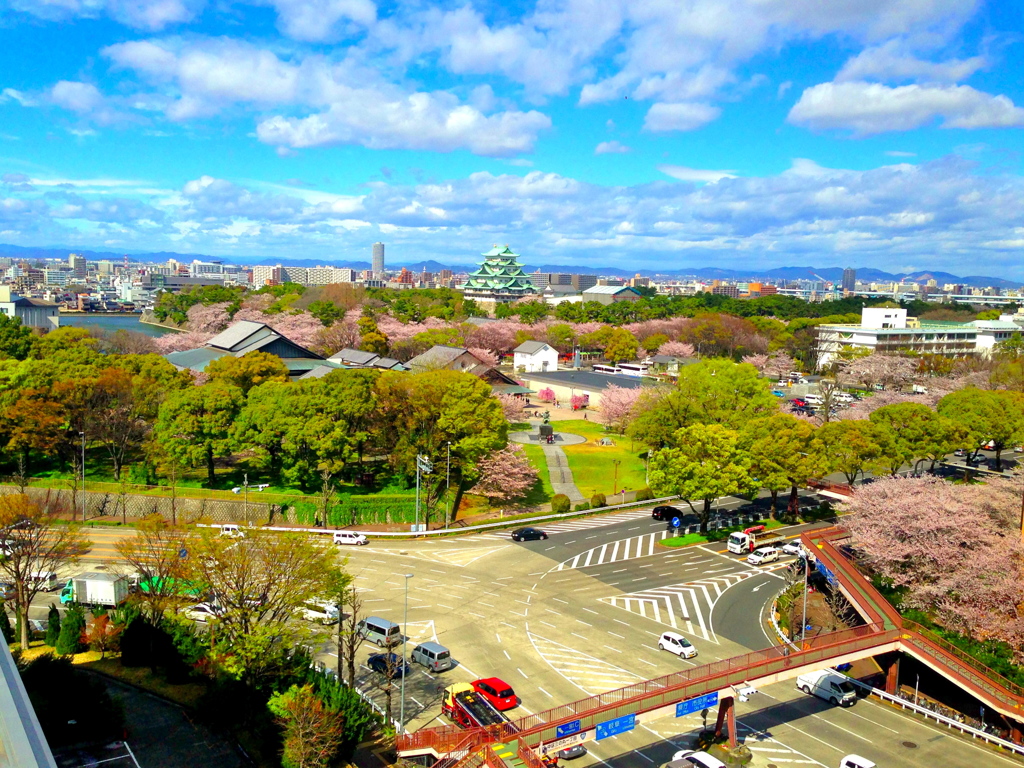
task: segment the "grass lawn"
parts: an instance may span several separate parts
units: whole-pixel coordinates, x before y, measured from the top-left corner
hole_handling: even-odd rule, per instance
[[[530,505],[537,505],[549,502],[554,493],[550,483],[550,479],[547,462],[541,447],[536,445],[522,445],[525,455],[537,470],[538,474],[538,481],[528,495],[523,499],[523,503]]]
[[[614,490],[636,490],[646,487],[646,467],[639,455],[644,449],[643,445],[635,444],[627,437],[606,432],[603,425],[591,421],[569,420],[552,422],[556,431],[576,434],[586,437],[588,442],[582,444],[563,446],[569,466],[573,473],[575,483],[585,497],[589,499],[594,493],[602,493],[610,497]],[[608,437],[614,442],[613,446],[602,446],[597,443],[602,437]],[[616,472],[615,459],[620,462]]]

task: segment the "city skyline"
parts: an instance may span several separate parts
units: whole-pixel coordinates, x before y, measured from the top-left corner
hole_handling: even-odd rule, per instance
[[[224,6],[193,1],[63,4],[9,0],[0,55],[0,240],[27,247],[58,243],[86,250],[173,250],[236,259],[370,260],[372,243],[385,241],[393,263],[471,258],[493,243],[513,243],[526,262],[670,271],[711,267],[753,272],[795,264],[882,269],[896,273],[932,270],[1024,280],[1021,160],[1024,92],[1014,73],[1021,64],[1019,9],[1009,2],[847,0],[837,6],[756,3],[604,4],[597,13],[581,4],[378,6],[367,0],[316,5],[289,0]]]

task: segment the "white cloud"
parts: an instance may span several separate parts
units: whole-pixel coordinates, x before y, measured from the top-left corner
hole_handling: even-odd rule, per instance
[[[4,88],[0,93],[0,104],[9,101],[15,101],[25,107],[36,106],[36,101],[21,91],[11,88]]]
[[[679,180],[688,181],[713,183],[723,179],[729,179],[736,178],[735,172],[730,170],[720,170],[696,169],[683,166],[664,164],[657,166],[659,171]]]
[[[857,55],[846,62],[836,77],[836,81],[854,81],[877,80],[889,82],[954,83],[967,78],[986,65],[987,61],[983,56],[937,62],[924,60],[904,51],[902,41],[892,40],[880,46],[866,48]]]
[[[995,96],[975,90],[969,86],[927,86],[913,85],[890,87],[876,83],[856,82],[830,83],[817,85],[805,90],[797,104],[789,111],[788,122],[817,130],[846,129],[857,135],[867,135],[890,131],[904,131],[928,125],[940,119],[942,128],[995,128],[1024,126],[1024,111],[1004,95]]]
[[[376,5],[370,0],[261,0],[275,8],[278,14],[278,26],[285,35],[296,40],[319,42],[330,40],[339,35],[339,22],[346,21],[352,22],[357,27],[368,27],[376,21]]]
[[[49,98],[56,105],[77,113],[88,113],[103,105],[104,101],[102,94],[94,85],[82,82],[66,81],[59,81],[50,89]]]
[[[615,140],[598,143],[593,153],[597,155],[613,153],[627,153],[631,151],[631,148]]]
[[[885,155],[892,157],[916,157],[917,153],[907,151],[893,150],[885,151]]]
[[[777,91],[777,98],[780,99],[792,88],[793,84],[792,80],[787,80],[779,84]]]
[[[702,103],[655,103],[649,108],[644,121],[644,130],[656,132],[696,130],[713,121],[719,116],[721,110],[717,107]]]
[[[106,15],[127,26],[139,29],[159,30],[171,25],[189,21],[196,17],[205,5],[205,0],[9,0],[13,9],[45,20],[60,21],[76,17],[95,18]]]

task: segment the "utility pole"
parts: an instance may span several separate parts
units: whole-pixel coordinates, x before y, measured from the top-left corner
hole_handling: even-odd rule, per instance
[[[427,456],[421,455],[416,455],[416,500],[415,525],[418,530],[420,515],[420,496],[421,474],[430,474],[433,469],[433,464]]]
[[[805,553],[804,561],[805,565],[805,576],[803,596],[803,608],[801,628],[801,650],[803,649],[806,630],[807,602],[808,596],[809,568],[809,553]]]
[[[613,491],[613,496],[617,491],[617,476],[618,468],[621,461],[617,459],[613,459],[614,468]]]
[[[248,515],[247,498],[248,489],[249,485],[247,472],[244,476],[243,489],[243,517],[247,525],[249,521]]]
[[[80,431],[81,441],[81,454],[82,476],[82,522],[86,522],[86,492],[85,494],[86,480],[85,453],[86,442],[85,444],[85,435],[84,431]]]
[[[450,496],[450,466],[451,442],[447,441],[447,458],[446,481],[446,507],[445,528],[449,527],[450,517],[450,505],[451,501]],[[1022,515],[1024,515],[1024,509],[1022,509]]]
[[[400,723],[400,732],[405,733],[405,695],[407,640],[408,610],[408,599],[409,579],[413,577],[413,574],[405,574],[405,598],[404,615],[402,631],[403,635],[402,674],[401,684]]]

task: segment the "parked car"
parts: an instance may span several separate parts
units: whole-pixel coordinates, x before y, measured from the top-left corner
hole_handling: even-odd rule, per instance
[[[571,745],[560,750],[556,754],[558,759],[572,760],[587,754],[587,748],[581,743]]]
[[[473,681],[471,685],[499,711],[511,709],[519,705],[519,699],[512,688],[500,678],[493,677]]]
[[[521,541],[538,540],[544,540],[548,539],[548,535],[543,530],[529,527],[518,529],[513,531],[511,535],[512,540],[517,542]]]
[[[669,521],[675,517],[682,517],[683,515],[682,511],[673,506],[665,505],[655,507],[652,511],[652,519],[659,521]]]
[[[320,599],[311,599],[302,604],[298,610],[300,616],[306,620],[328,625],[339,622],[339,612],[336,604],[326,600]]]
[[[660,650],[667,650],[682,658],[688,659],[697,656],[697,649],[684,637],[680,634],[675,632],[665,631],[661,636],[658,642],[658,646]]]
[[[771,390],[771,394],[775,396],[780,398],[784,398],[786,395],[785,391],[779,390]]]
[[[399,677],[403,677],[409,670],[408,664],[404,663],[402,658],[394,653],[380,653],[369,656],[367,663],[368,667],[373,671],[383,675],[390,680]]]
[[[336,531],[333,535],[333,543],[336,545],[367,545],[369,541],[365,534],[353,531]]]
[[[838,768],[876,768],[876,763],[853,753],[844,757],[840,763]]]
[[[964,449],[960,448],[959,448],[954,451],[954,456],[959,457],[964,457],[968,454],[967,453]]]
[[[220,529],[220,536],[235,538],[245,538],[245,532],[236,524],[223,524]]]
[[[207,602],[203,602],[195,605],[185,611],[185,615],[189,618],[195,621],[207,622],[208,620],[219,618],[222,612],[216,605]]]
[[[801,557],[805,555],[805,551],[803,546],[799,540],[792,540],[781,546],[781,550],[784,554]]]
[[[699,768],[727,768],[726,764],[705,752],[693,750],[681,750],[673,755],[672,762],[682,761],[684,765],[688,763]]]
[[[807,405],[807,401],[802,398],[794,398],[789,401],[794,405],[799,407],[803,407]]]
[[[780,558],[781,554],[780,550],[773,547],[766,547],[755,550],[747,558],[747,562],[754,565],[761,565],[776,561]]]

